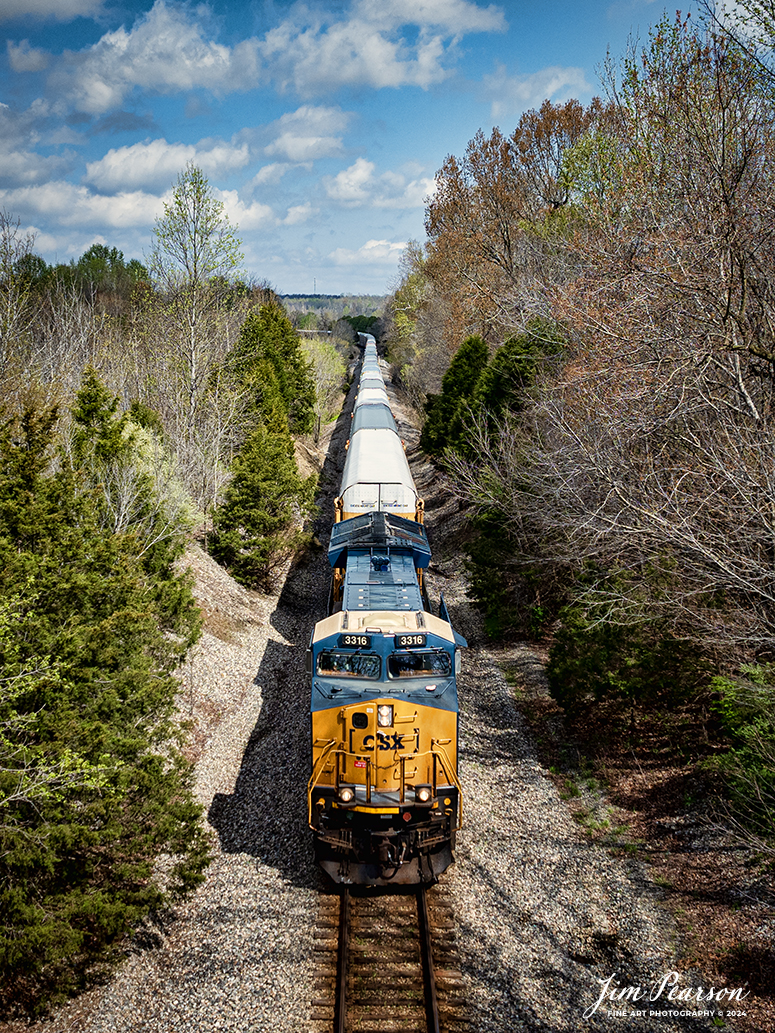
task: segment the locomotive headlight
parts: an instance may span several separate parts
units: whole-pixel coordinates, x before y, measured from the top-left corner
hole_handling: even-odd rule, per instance
[[[429,785],[418,785],[415,790],[415,797],[418,802],[422,803],[426,803],[430,801],[432,797],[432,787]]]
[[[341,803],[347,804],[352,802],[355,797],[355,791],[353,786],[349,785],[341,785],[339,788],[338,796]]]
[[[394,709],[392,705],[378,705],[378,727],[391,727],[393,724],[393,713]]]

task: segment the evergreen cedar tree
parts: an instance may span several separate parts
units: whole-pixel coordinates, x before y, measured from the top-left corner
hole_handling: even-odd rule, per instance
[[[4,670],[0,686],[0,835],[0,967],[11,1002],[27,1004],[76,989],[94,960],[151,908],[199,883],[208,860],[199,807],[191,794],[191,769],[180,753],[173,672],[200,631],[188,577],[175,571],[174,562],[182,550],[182,536],[140,538],[131,530],[113,531],[106,510],[105,481],[132,456],[126,418],[116,416],[117,402],[88,370],[72,412],[73,430],[71,453],[57,448],[57,409],[33,405],[0,426],[0,564],[5,572],[0,591],[0,654]],[[169,891],[163,891],[153,873],[160,852],[176,856]]]
[[[314,477],[302,482],[297,470],[292,439],[287,431],[274,432],[260,424],[248,439],[232,465],[232,478],[226,490],[224,500],[214,513],[214,531],[211,537],[210,549],[214,557],[227,568],[237,581],[249,587],[270,588],[273,565],[301,545],[302,537],[294,530],[298,518],[310,510],[314,488]]]
[[[286,430],[296,433],[307,433],[312,430],[314,419],[315,389],[309,365],[301,350],[299,337],[281,306],[268,303],[249,315],[242,326],[239,341],[225,363],[241,386],[250,387],[253,397],[253,417],[274,431]]]
[[[425,408],[426,416],[420,442],[422,448],[432,454],[440,454],[450,443],[450,430],[458,412],[471,398],[488,358],[488,348],[481,336],[471,336],[465,340],[453,358],[442,380],[441,395],[428,395]]]
[[[282,307],[265,304],[245,320],[238,343],[226,363],[236,381],[249,391],[251,401],[249,418],[254,426],[232,464],[232,478],[213,516],[213,532],[209,540],[210,552],[242,585],[270,589],[274,566],[302,545],[304,538],[297,525],[311,510],[316,478],[301,479],[296,465],[291,432],[306,433],[314,426],[315,388],[309,366],[301,350],[300,341]]]
[[[534,319],[529,322],[525,332],[509,339],[489,357],[488,347],[480,336],[474,335],[465,340],[453,358],[442,380],[442,389],[440,395],[428,395],[425,408],[426,417],[421,438],[421,446],[429,453],[438,455],[447,448],[471,458],[475,447],[471,435],[471,430],[476,419],[484,423],[489,431],[493,431],[508,414],[521,411],[541,360],[561,351],[564,338],[561,330],[544,320]]]

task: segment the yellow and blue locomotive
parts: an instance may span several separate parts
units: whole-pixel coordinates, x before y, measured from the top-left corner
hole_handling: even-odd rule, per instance
[[[432,613],[422,577],[431,555],[423,523],[423,511],[389,404],[373,338],[367,336],[335,522],[328,551],[333,573],[328,617],[314,625],[307,665],[311,678],[311,719],[312,771],[308,786],[308,820],[314,834],[317,862],[338,883],[372,885],[416,884],[433,881],[452,863],[455,835],[461,824],[462,800],[457,771],[458,707],[456,681],[465,640],[452,629],[443,598],[437,616]]]

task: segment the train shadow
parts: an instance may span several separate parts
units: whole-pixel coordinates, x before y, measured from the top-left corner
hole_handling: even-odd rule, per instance
[[[307,823],[307,785],[309,774],[309,687],[304,671],[305,652],[314,623],[325,616],[331,574],[326,549],[333,521],[333,501],[338,492],[355,393],[355,387],[351,387],[333,431],[316,498],[317,512],[312,526],[313,542],[290,568],[269,624],[277,636],[270,636],[254,680],[262,695],[261,709],[245,749],[233,794],[216,793],[208,811],[208,821],[217,833],[224,853],[247,853],[259,863],[277,870],[284,879],[295,886],[323,889],[328,885],[314,862],[312,840]]]

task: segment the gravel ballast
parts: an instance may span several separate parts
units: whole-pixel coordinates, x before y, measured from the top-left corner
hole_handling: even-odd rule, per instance
[[[313,549],[302,564],[289,570],[279,596],[263,596],[240,589],[199,550],[190,556],[209,629],[182,672],[181,709],[195,720],[196,788],[212,831],[214,856],[204,884],[189,900],[150,922],[133,938],[127,958],[107,984],[89,992],[44,1022],[0,1024],[5,1033],[23,1029],[41,1033],[210,1033],[217,1030],[263,1033],[304,1033],[321,1028],[311,1018],[314,957],[312,936],[322,878],[314,868],[306,814],[309,692],[304,674],[304,653],[313,622],[324,615],[328,572],[324,549]],[[619,984],[649,987],[677,965],[671,920],[639,866],[585,841],[551,780],[540,766],[510,688],[483,637],[478,616],[467,601],[462,558],[445,546],[441,573],[428,575],[433,600],[443,588],[456,627],[470,639],[461,682],[461,776],[465,803],[456,864],[442,878],[451,888],[458,929],[457,943],[470,1002],[472,1033],[599,1030],[682,1031],[716,1029],[709,1017],[648,1015],[649,1010],[695,1011],[718,1006],[667,1001],[623,1003],[624,1016],[610,1016],[610,1002],[583,1018],[612,973]],[[458,510],[441,477],[417,452],[413,415],[396,400],[396,412],[427,507],[432,546]],[[337,483],[351,398],[333,434],[330,457],[323,470],[319,537],[326,542],[325,524]],[[539,657],[526,646],[522,649],[524,677],[539,684],[543,676]],[[699,976],[683,975],[682,985],[698,985]]]

